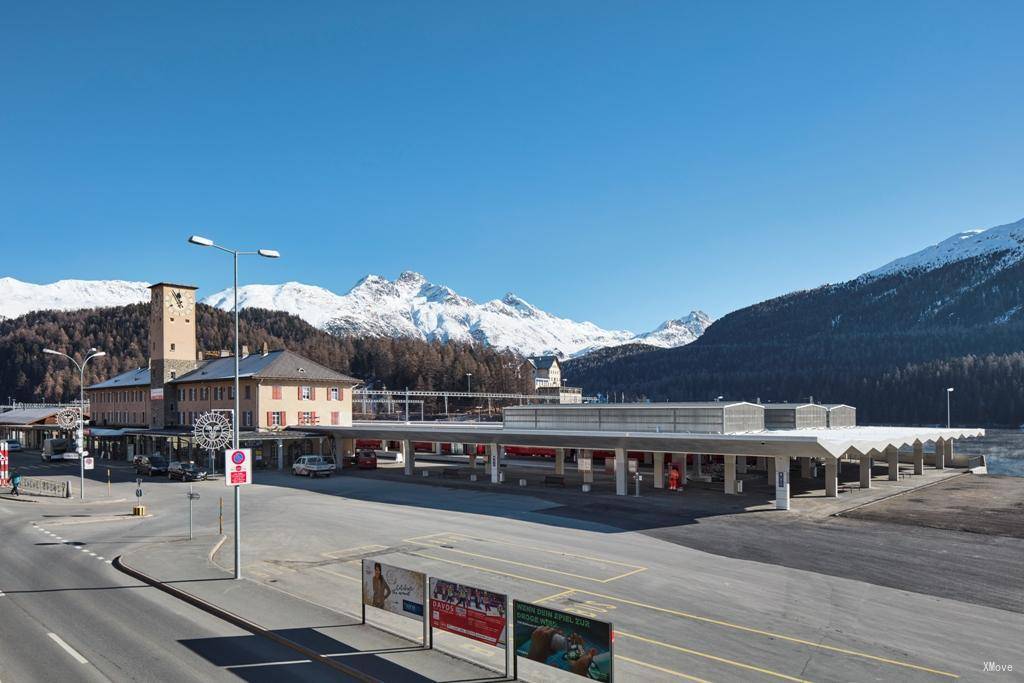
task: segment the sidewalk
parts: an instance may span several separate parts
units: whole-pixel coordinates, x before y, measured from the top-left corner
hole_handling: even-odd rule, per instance
[[[347,616],[248,579],[234,580],[231,575],[212,564],[209,558],[221,539],[206,535],[195,540],[150,544],[121,556],[119,562],[131,574],[145,575],[142,579],[181,592],[188,601],[245,629],[290,647],[300,656],[318,660],[355,680],[416,682],[466,680],[497,681],[506,679],[494,672],[433,650],[424,650],[418,643],[361,623],[358,617]],[[194,649],[201,657],[217,651],[214,643],[196,643]],[[230,662],[217,660],[216,665],[226,667],[248,665],[252,662]]]

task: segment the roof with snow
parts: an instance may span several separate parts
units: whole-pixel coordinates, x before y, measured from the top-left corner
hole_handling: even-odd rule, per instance
[[[60,412],[61,408],[22,408],[0,413],[0,424],[5,425],[28,425],[42,421],[55,415]]]
[[[528,357],[527,360],[537,368],[540,369],[548,369],[553,365],[559,363],[557,356],[551,355],[546,355],[544,356],[536,356]]]
[[[357,384],[359,380],[335,371],[293,352],[286,350],[271,351],[265,355],[255,354],[242,357],[239,361],[239,377],[248,378],[298,380],[323,381],[333,381],[349,384]],[[176,384],[193,382],[234,379],[234,356],[228,356],[204,362],[196,369],[168,382]]]
[[[150,376],[150,372],[148,368],[138,368],[120,374],[101,382],[85,387],[89,390],[100,389],[107,389],[148,386],[151,381]]]

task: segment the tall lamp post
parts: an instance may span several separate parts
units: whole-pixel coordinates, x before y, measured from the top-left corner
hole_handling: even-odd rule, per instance
[[[471,381],[472,373],[465,373],[467,378],[467,393],[471,393]]]
[[[42,353],[61,356],[71,361],[78,369],[80,373],[80,401],[77,439],[78,443],[80,467],[80,499],[84,499],[84,374],[86,365],[91,358],[102,357],[107,354],[92,347],[86,353],[86,358],[79,364],[74,358],[67,354],[52,349],[44,348]]]
[[[951,395],[955,389],[953,387],[949,387],[946,389],[947,407],[947,429],[951,428],[951,414],[950,409]]]
[[[234,323],[234,376],[233,380],[234,394],[232,425],[232,449],[236,451],[239,447],[239,418],[240,403],[239,380],[239,322],[238,299],[238,256],[256,255],[268,258],[280,258],[280,253],[274,250],[262,249],[255,251],[243,251],[232,249],[216,244],[210,239],[196,235],[188,237],[188,242],[197,246],[212,247],[232,255],[233,259],[233,285],[234,301],[233,305]],[[235,566],[234,579],[241,579],[240,512],[240,486],[236,485],[234,489],[234,562]]]

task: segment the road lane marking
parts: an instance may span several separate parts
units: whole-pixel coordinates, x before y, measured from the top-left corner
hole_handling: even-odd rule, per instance
[[[286,667],[295,664],[313,664],[309,659],[288,659],[283,661],[259,661],[255,664],[238,664],[223,668],[229,671],[233,671],[237,669],[253,669],[257,667]]]
[[[449,533],[437,538],[437,534],[406,539],[404,541],[428,547],[437,547],[449,552],[527,567],[548,572],[601,583],[609,583],[647,570],[647,567],[619,562],[612,560],[512,542],[497,538],[482,540],[459,534]],[[534,564],[520,562],[498,557],[451,548],[441,548],[442,543],[455,543],[460,540],[485,544],[489,543],[512,546],[550,554],[563,558],[588,560],[594,563],[616,565],[622,567],[629,567],[629,571],[607,578],[601,578],[577,574],[561,570],[545,568]],[[433,540],[428,541],[420,540],[429,538]]]
[[[324,567],[316,566],[314,569],[351,581],[358,583],[362,583],[360,578],[358,578],[339,573]]]
[[[617,654],[616,653],[615,659],[648,668],[699,683],[710,683],[709,681],[670,669],[665,668],[645,662]]]
[[[548,601],[556,599],[562,597],[566,596],[575,592],[574,590],[566,590],[534,601],[534,603],[539,603]]]
[[[55,633],[48,633],[47,635],[78,662],[84,664],[88,663],[88,660],[85,658],[63,640]]]
[[[723,627],[837,653],[866,659],[905,668],[922,671],[955,679],[961,678],[957,674],[898,660],[891,659],[853,650],[828,645],[716,619],[605,594],[582,588],[573,588],[547,581],[490,568],[426,554],[420,551],[410,552],[410,554],[438,561],[519,579],[564,590],[569,590],[633,606],[674,615],[691,620]]]
[[[632,634],[615,629],[615,638],[625,637],[660,646],[697,657],[703,658],[779,678],[797,683],[811,683],[803,679],[791,676],[771,670],[687,648],[682,647]]]

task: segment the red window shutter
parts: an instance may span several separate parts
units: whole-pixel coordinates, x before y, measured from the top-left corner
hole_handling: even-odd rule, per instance
[[[272,426],[272,413],[271,411],[267,411],[267,416],[266,421],[267,427]]]
[[[287,422],[286,411],[281,411],[280,414],[281,424],[282,426],[286,426]]]
[[[301,385],[297,387],[297,396],[300,401],[302,398],[302,389]]]
[[[310,396],[311,400],[315,400],[316,398],[316,387],[310,387]]]

